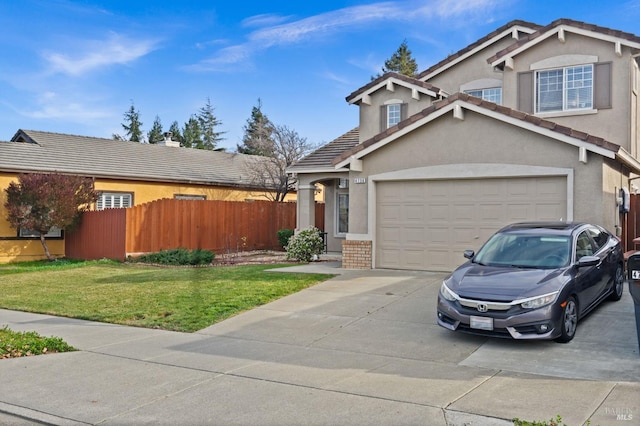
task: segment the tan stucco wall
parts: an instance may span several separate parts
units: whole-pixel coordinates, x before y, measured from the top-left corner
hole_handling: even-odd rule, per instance
[[[587,164],[579,163],[578,148],[559,141],[549,139],[538,134],[476,114],[467,110],[464,121],[457,120],[448,114],[365,157],[363,173],[352,173],[352,177],[367,177],[393,171],[439,165],[459,165],[461,176],[465,170],[464,164],[503,164],[573,169],[574,184],[573,191],[573,220],[595,222],[614,232],[615,222],[610,209],[605,210],[607,200],[603,193],[613,193],[616,185],[620,185],[620,176],[614,175],[603,182],[603,158],[597,154],[589,153]],[[371,180],[367,179],[367,185],[353,185],[350,200],[351,233],[365,234],[372,232],[368,223],[368,190]]]
[[[557,114],[543,116],[557,123],[583,131],[606,139],[617,144],[630,151],[630,92],[630,69],[631,55],[630,48],[622,47],[622,57],[616,56],[613,43],[565,32],[565,42],[560,42],[557,37],[553,36],[526,50],[514,58],[514,70],[505,70],[503,79],[504,83],[503,96],[504,105],[513,108],[517,108],[517,73],[530,71],[530,66],[539,61],[563,55],[584,55],[597,56],[597,62],[612,62],[612,109],[600,109],[596,115],[567,115]]]
[[[487,58],[491,57],[497,52],[517,41],[508,35],[495,43],[479,51],[473,55],[428,80],[428,82],[450,94],[459,92],[461,85],[480,79],[502,79],[502,73],[495,71],[491,65],[487,62]]]
[[[408,105],[407,116],[410,116],[431,105],[434,99],[428,95],[420,94],[420,100],[412,99],[412,90],[400,85],[394,85],[394,90],[390,91],[383,87],[370,95],[371,104],[360,104],[359,109],[359,140],[362,142],[380,133],[380,121],[381,107],[387,101],[394,100],[398,100]]]
[[[254,199],[263,200],[267,199],[261,192],[227,187],[214,187],[194,184],[149,182],[118,180],[109,180],[97,179],[95,185],[96,191],[111,192],[132,192],[134,206],[155,200],[165,198],[174,198],[175,195],[203,195],[209,200],[242,201],[249,199]],[[291,200],[295,200],[295,194],[288,194],[287,201]]]

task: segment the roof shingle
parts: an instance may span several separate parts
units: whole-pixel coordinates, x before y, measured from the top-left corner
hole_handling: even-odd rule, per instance
[[[146,144],[108,139],[28,130],[19,130],[10,142],[0,142],[0,171],[11,172],[57,172],[115,179],[125,179],[170,182],[185,182],[201,184],[251,187],[251,179],[249,171],[257,162],[265,161],[264,157],[252,156],[248,155]]]

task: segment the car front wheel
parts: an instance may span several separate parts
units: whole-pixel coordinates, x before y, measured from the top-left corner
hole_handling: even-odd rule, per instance
[[[609,298],[610,300],[615,301],[620,300],[623,294],[624,286],[624,276],[622,266],[618,264],[614,277],[613,290]]]
[[[572,340],[575,335],[577,327],[578,317],[578,313],[577,304],[574,297],[570,297],[566,302],[563,310],[561,324],[561,335],[555,341],[562,343],[566,343]]]

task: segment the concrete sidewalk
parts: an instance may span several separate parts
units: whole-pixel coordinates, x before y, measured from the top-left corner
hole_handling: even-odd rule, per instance
[[[19,331],[32,330],[46,336],[59,336],[81,351],[0,361],[0,424],[99,424],[342,425],[509,425],[514,417],[531,421],[549,420],[559,414],[567,425],[607,425],[640,424],[640,364],[632,302],[627,290],[621,302],[605,304],[579,325],[577,337],[569,344],[497,340],[449,332],[435,325],[435,299],[444,274],[404,271],[353,271],[338,269],[328,261],[292,270],[341,273],[333,279],[192,334],[128,327],[4,310],[0,310],[0,325]]]

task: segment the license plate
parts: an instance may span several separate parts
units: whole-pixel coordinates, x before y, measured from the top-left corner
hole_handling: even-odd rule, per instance
[[[476,329],[489,330],[493,330],[493,318],[485,317],[474,316],[470,316],[470,327]]]

